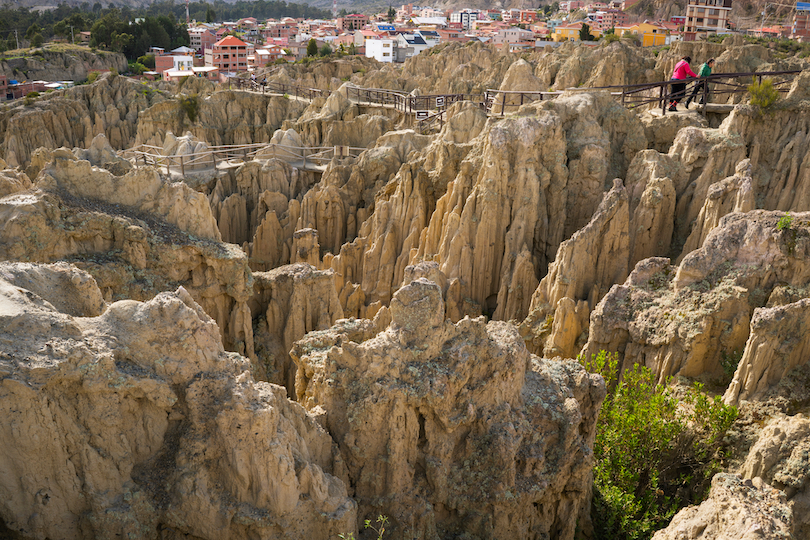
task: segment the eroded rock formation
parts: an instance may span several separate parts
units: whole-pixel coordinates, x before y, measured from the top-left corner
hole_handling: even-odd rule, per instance
[[[216,324],[181,286],[175,293],[161,293],[148,302],[122,301],[79,317],[59,312],[54,306],[73,304],[73,297],[84,290],[98,299],[102,296],[89,275],[69,266],[1,266],[0,271],[0,374],[0,435],[5,443],[0,448],[0,516],[7,527],[31,538],[149,538],[190,536],[206,539],[234,539],[247,537],[334,538],[338,533],[356,531],[355,502],[347,496],[346,469],[329,435],[296,404],[287,401],[285,389],[252,380],[247,359],[224,351]],[[66,288],[38,283],[37,294],[12,283],[44,277],[54,284],[63,282]]]
[[[384,331],[373,337],[353,320],[343,320],[326,332],[314,332],[295,344],[292,354],[298,366],[295,391],[304,407],[315,414],[340,446],[362,517],[382,512],[392,518],[398,537],[440,538],[464,534],[490,538],[545,537],[573,539],[577,520],[587,520],[586,506],[590,490],[591,445],[595,432],[596,412],[605,395],[604,381],[573,362],[548,361],[530,356],[515,328],[507,323],[466,318],[455,324],[446,319],[440,286],[421,277],[396,292],[390,306],[392,322]]]
[[[759,345],[751,318],[756,307],[765,306],[771,296],[782,297],[784,286],[802,292],[809,278],[810,234],[805,226],[808,214],[797,214],[796,225],[789,230],[776,226],[783,213],[760,211],[728,214],[709,235],[701,248],[687,255],[678,267],[671,266],[669,259],[652,258],[639,262],[623,285],[614,286],[592,313],[588,343],[583,352],[588,357],[602,349],[621,354],[625,367],[633,363],[641,363],[653,370],[661,381],[672,375],[722,377],[721,360],[724,354],[743,350],[751,332],[751,357],[756,356],[755,348]],[[746,375],[753,367],[748,362],[739,367],[737,388],[742,384],[749,393],[762,388],[760,379],[764,366]],[[796,364],[804,345],[800,340],[786,343],[785,347],[796,347],[797,359],[785,358],[785,367]],[[761,312],[759,325],[767,325],[768,310]],[[763,359],[769,369],[779,371],[779,367],[767,363],[765,354]]]
[[[786,502],[784,493],[765,484],[741,479],[737,476],[729,474],[719,474],[714,477],[708,499],[699,505],[686,508],[677,513],[668,527],[658,532],[653,536],[653,540],[666,540],[729,539],[752,540],[760,538],[795,538],[792,534],[794,516]]]

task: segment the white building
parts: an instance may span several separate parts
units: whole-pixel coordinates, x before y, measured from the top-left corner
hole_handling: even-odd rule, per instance
[[[451,13],[450,20],[451,23],[461,23],[463,28],[466,30],[470,30],[472,26],[472,21],[478,20],[480,13],[479,11],[465,9],[461,11]]]
[[[727,33],[732,7],[732,0],[689,0],[686,13],[686,22],[684,31],[687,35],[684,40],[693,40],[695,34]]]
[[[365,57],[374,58],[380,62],[394,63],[394,39],[367,39],[365,43],[366,50],[365,53]]]
[[[396,61],[403,62],[409,58],[416,55],[430,47],[422,37],[421,35],[407,34],[400,34],[395,37],[396,49]]]

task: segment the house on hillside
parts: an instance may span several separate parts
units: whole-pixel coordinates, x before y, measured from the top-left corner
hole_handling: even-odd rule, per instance
[[[214,44],[211,49],[205,51],[205,65],[217,67],[220,73],[246,71],[248,67],[247,59],[248,55],[248,44],[241,40],[233,36],[227,36]]]
[[[634,25],[619,27],[615,27],[615,33],[621,36],[627,33],[637,36],[640,42],[643,47],[658,46],[667,44],[667,29],[658,25],[646,21]]]
[[[730,18],[732,10],[732,0],[689,0],[686,13],[686,21],[684,31],[684,41],[693,41],[699,36],[728,33],[730,26]]]
[[[580,41],[580,32],[584,21],[576,21],[578,22],[560,25],[555,28],[552,37],[554,42],[571,41]],[[595,39],[601,38],[602,33],[598,28],[591,27],[590,32]]]

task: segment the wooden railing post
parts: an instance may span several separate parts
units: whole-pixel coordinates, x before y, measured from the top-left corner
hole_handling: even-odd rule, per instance
[[[184,164],[183,155],[180,155],[180,165],[181,173],[184,177],[185,175]]]

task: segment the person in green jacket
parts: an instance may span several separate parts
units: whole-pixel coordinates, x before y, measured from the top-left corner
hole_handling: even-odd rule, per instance
[[[715,63],[715,59],[710,59],[700,67],[698,74],[699,80],[695,82],[692,92],[689,98],[687,99],[686,104],[687,109],[688,109],[690,102],[696,99],[698,92],[701,92],[700,104],[703,104],[702,92],[704,87],[706,88],[706,92],[708,93],[708,81],[704,78],[710,76]]]

